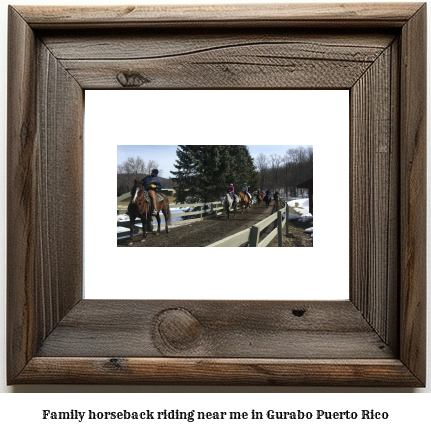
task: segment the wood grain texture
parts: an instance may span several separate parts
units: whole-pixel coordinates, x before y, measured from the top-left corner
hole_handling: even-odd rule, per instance
[[[397,310],[396,301],[391,301],[392,296],[396,296],[393,287],[398,285],[398,206],[398,174],[396,169],[399,158],[397,132],[398,105],[396,88],[398,85],[397,76],[392,73],[393,64],[398,62],[397,50],[390,45],[378,58],[351,90],[351,139],[350,188],[350,298],[385,342],[391,341],[392,348],[397,351],[396,336],[389,330],[397,327]]]
[[[75,384],[79,383],[94,384],[161,384],[216,385],[315,386],[343,386],[350,387],[354,385],[366,387],[416,387],[422,385],[399,360],[347,360],[329,359],[321,360],[249,359],[155,358],[44,358],[34,357],[28,366],[18,378],[16,383],[50,383]]]
[[[48,337],[39,351],[37,356],[60,357],[116,356],[137,357],[156,357],[162,355],[186,357],[289,358],[392,358],[393,354],[390,349],[364,320],[362,314],[349,302],[305,302],[195,301],[107,301],[85,300],[79,303],[60,323]],[[167,311],[176,311],[180,314],[178,328],[181,333],[184,323],[183,316],[186,312],[197,321],[202,330],[199,341],[189,347],[178,349],[163,341],[167,339],[154,327],[159,321],[159,316]]]
[[[227,27],[231,26],[252,27],[260,26],[265,27],[277,26],[318,27],[386,27],[402,27],[406,21],[418,10],[420,3],[400,3],[318,4],[293,4],[245,5],[208,5],[156,6],[83,7],[51,7],[41,8],[29,6],[20,6],[19,11],[25,20],[35,29],[54,29],[71,27],[76,28],[89,28],[154,27],[203,27],[208,26]]]
[[[332,33],[318,34],[307,32],[298,33],[277,31],[273,33],[251,32],[225,32],[218,34],[207,32],[188,31],[161,34],[157,39],[152,32],[135,34],[131,36],[111,35],[108,42],[98,34],[81,35],[60,40],[48,35],[41,38],[52,52],[57,54],[65,68],[71,73],[84,89],[129,88],[236,88],[240,87],[255,88],[350,88],[372,64],[395,37],[394,32],[367,35],[346,33],[337,38]]]
[[[182,7],[46,8],[9,8],[8,130],[8,383],[133,383],[423,386],[425,382],[425,27],[425,8],[420,4],[391,4]],[[351,267],[351,299],[345,302],[305,302],[102,301],[82,301],[82,142],[83,90],[91,88],[117,89],[122,88],[349,88],[351,92]],[[110,29],[107,38],[100,33],[100,28]],[[73,211],[60,210],[70,203]]]
[[[84,94],[82,89],[43,44],[39,42],[37,55],[38,87],[37,99],[38,107],[38,132],[36,168],[37,207],[33,214],[37,217],[37,236],[35,256],[37,263],[35,274],[35,289],[40,293],[38,297],[38,309],[43,316],[44,324],[44,337],[46,337],[62,318],[82,296],[83,239],[83,120]]]
[[[143,30],[117,31],[106,32],[93,30],[94,31],[65,32],[60,35],[54,35],[49,31],[38,33],[40,39],[58,60],[138,60],[181,56],[228,48],[240,47],[246,45],[261,47],[263,58],[266,46],[276,44],[284,45],[289,44],[296,46],[292,53],[299,58],[314,58],[324,60],[353,61],[374,61],[377,57],[391,42],[395,38],[396,32],[390,29],[385,31],[360,33],[346,30],[344,32],[299,30],[279,29],[268,32],[264,30],[254,29],[240,30],[229,29],[222,32],[218,32],[196,28],[183,30],[148,31]]]
[[[426,4],[419,10],[403,29],[401,40],[401,58],[402,66],[401,87],[401,152],[400,165],[401,187],[401,227],[400,250],[401,303],[400,352],[401,359],[420,380],[425,381],[426,369],[424,350],[426,338],[426,203],[426,106]]]
[[[35,322],[35,293],[33,289],[33,276],[35,271],[33,257],[36,239],[36,226],[33,216],[32,209],[37,207],[37,198],[35,192],[35,148],[36,132],[35,49],[35,39],[31,30],[13,9],[9,9],[8,48],[8,124],[7,137],[8,141],[7,152],[8,211],[7,224],[7,307],[8,327],[7,332],[8,376],[16,376],[36,353],[37,345]]]
[[[82,175],[83,91],[76,82],[35,38],[26,23],[10,7],[9,14],[9,76],[8,115],[10,120],[8,131],[8,351],[8,376],[15,376],[34,355],[46,337],[62,318],[82,296]]]

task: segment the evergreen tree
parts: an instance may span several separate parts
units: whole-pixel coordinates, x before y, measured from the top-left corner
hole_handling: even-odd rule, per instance
[[[178,185],[176,194],[178,202],[185,202],[187,198],[197,201],[209,202],[218,200],[232,182],[239,191],[244,181],[253,186],[256,182],[255,190],[259,182],[259,175],[254,167],[252,159],[247,147],[243,145],[179,145],[177,151],[177,160],[174,166],[177,170],[171,172],[173,179]]]
[[[260,181],[260,177],[255,167],[253,160],[246,145],[229,145],[228,148],[230,158],[229,174],[231,179],[230,182],[234,184],[239,193],[243,184],[246,183],[253,190],[257,190],[259,186],[258,185]]]

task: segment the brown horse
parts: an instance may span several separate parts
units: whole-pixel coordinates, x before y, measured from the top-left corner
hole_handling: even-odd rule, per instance
[[[240,192],[239,194],[240,198],[241,208],[241,214],[243,214],[244,210],[244,208],[247,213],[247,209],[251,207],[251,201],[246,193]]]
[[[144,189],[142,184],[139,184],[136,180],[131,192],[132,199],[128,209],[130,220],[130,245],[132,245],[134,224],[136,217],[140,217],[142,221],[143,236],[141,242],[145,242],[147,231],[147,220],[151,220],[151,215],[149,215],[150,209],[150,203],[144,199]],[[166,234],[169,234],[168,225],[171,221],[171,215],[168,198],[163,194],[158,194],[163,197],[163,201],[157,202],[156,212],[157,211],[156,217],[158,225],[158,229],[156,235],[160,234],[160,218],[159,213],[161,210],[165,218],[165,226]]]
[[[142,226],[145,227],[147,223],[152,223],[151,219],[146,220],[144,216],[146,216],[141,214],[140,213],[137,204],[130,202],[128,206],[127,214],[129,215],[130,221],[130,239],[129,246],[131,246],[133,242],[133,234],[135,222],[136,218],[140,218],[142,222]],[[147,224],[147,229],[149,228]]]
[[[272,215],[275,211],[276,212],[282,208],[281,206],[281,202],[280,198],[279,193],[277,190],[274,194],[274,204],[273,209],[271,213]]]
[[[260,192],[258,192],[257,195],[257,204],[259,205],[263,202],[263,198]]]

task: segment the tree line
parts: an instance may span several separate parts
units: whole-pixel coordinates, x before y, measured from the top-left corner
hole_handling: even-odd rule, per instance
[[[165,188],[171,188],[175,187],[175,183],[171,180],[162,178],[163,170],[159,168],[159,163],[156,161],[151,159],[146,162],[139,156],[135,157],[128,157],[127,160],[117,165],[117,196],[120,196],[130,191],[134,184],[135,179],[139,180],[151,173],[153,169],[159,169],[159,176],[162,180]]]
[[[248,147],[244,145],[178,145],[176,153],[177,159],[170,179],[162,177],[163,171],[159,167],[159,163],[154,160],[144,161],[140,156],[130,157],[125,161],[117,166],[117,197],[131,190],[135,179],[140,179],[147,175],[155,168],[159,169],[159,176],[162,180],[165,188],[175,188],[177,202],[184,202],[188,199],[206,202],[218,200],[222,194],[226,192],[231,182],[235,185],[236,193],[240,191],[243,183],[247,183],[253,191],[259,189],[264,190],[268,189],[281,191],[289,196],[297,196],[304,191],[297,191],[297,185],[305,181],[313,178],[313,146],[303,146],[287,150],[284,155],[266,155],[261,152],[255,160],[251,157]]]
[[[274,155],[267,156],[262,153],[259,154],[255,161],[256,167],[260,175],[260,189],[284,190],[283,193],[294,198],[304,191],[297,191],[297,185],[305,181],[313,178],[313,146],[303,146],[287,150],[285,155]]]
[[[177,202],[185,202],[189,199],[198,201],[209,202],[218,200],[222,194],[226,192],[230,183],[234,184],[237,193],[241,190],[241,184],[246,183],[254,190],[259,187],[260,177],[246,145],[179,145],[176,153],[177,159],[174,165],[176,171],[171,171],[172,179],[177,185],[176,192]]]

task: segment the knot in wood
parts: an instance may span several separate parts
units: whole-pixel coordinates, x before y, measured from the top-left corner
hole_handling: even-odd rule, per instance
[[[161,312],[156,318],[156,331],[165,345],[174,350],[184,350],[192,348],[199,344],[203,331],[201,323],[186,309],[178,308],[176,309],[168,309]]]
[[[138,87],[142,86],[142,85],[150,82],[151,81],[140,74],[141,73],[130,71],[125,71],[127,72],[122,72],[118,73],[116,77],[118,82],[124,87]]]
[[[305,314],[306,310],[304,309],[293,309],[292,312],[293,315],[297,317],[301,317]]]

